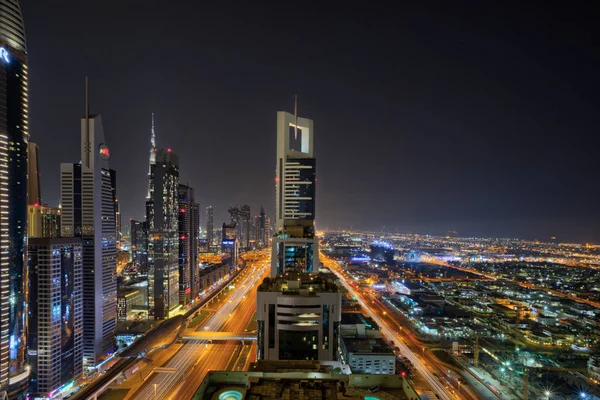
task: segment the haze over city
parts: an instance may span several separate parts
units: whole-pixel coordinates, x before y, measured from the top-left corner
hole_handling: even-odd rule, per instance
[[[455,231],[461,236],[486,236],[588,242],[599,242],[598,186],[593,183],[599,166],[595,154],[598,126],[598,52],[589,51],[597,37],[590,11],[580,4],[574,9],[550,5],[465,3],[401,4],[390,7],[345,4],[342,8],[293,3],[263,8],[242,4],[229,8],[186,1],[172,7],[160,2],[91,1],[23,2],[31,64],[31,131],[42,148],[43,189],[48,203],[58,201],[58,163],[77,150],[78,117],[83,113],[82,79],[87,74],[91,81],[91,111],[103,114],[113,165],[129,195],[121,200],[123,217],[142,218],[145,192],[146,152],[149,148],[150,113],[155,112],[158,146],[171,146],[182,158],[182,180],[196,187],[201,206],[214,205],[217,220],[227,219],[227,205],[246,202],[256,209],[263,203],[269,216],[273,213],[274,111],[293,108],[294,95],[298,94],[300,114],[316,120],[316,155],[320,158],[317,226],[437,234]]]

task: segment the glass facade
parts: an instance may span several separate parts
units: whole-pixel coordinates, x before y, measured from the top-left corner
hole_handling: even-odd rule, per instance
[[[0,260],[0,289],[3,294],[0,299],[0,389],[6,388],[10,376],[14,376],[23,372],[24,367],[26,344],[24,337],[28,320],[25,311],[28,303],[27,282],[26,250],[27,208],[27,175],[28,171],[27,158],[28,139],[27,88],[27,63],[22,22],[18,3],[0,1],[3,16],[7,8],[11,9],[3,19],[0,29],[0,185],[4,191],[0,203],[0,246],[2,253]]]

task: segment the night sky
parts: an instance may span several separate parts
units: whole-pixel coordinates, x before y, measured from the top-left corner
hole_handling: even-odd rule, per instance
[[[293,96],[298,93],[300,116],[314,119],[317,166],[317,228],[353,227],[361,229],[440,234],[453,230],[462,236],[475,235],[600,242],[599,178],[600,38],[593,28],[597,20],[595,10],[514,3],[491,6],[492,2],[419,2],[395,8],[376,8],[368,2],[342,3],[340,8],[314,8],[297,1],[261,9],[258,3],[217,8],[198,1],[115,0],[53,1],[26,0],[22,1],[29,51],[30,125],[31,139],[40,145],[43,202],[56,206],[59,199],[59,163],[80,161],[79,118],[84,114],[84,75],[90,75],[91,113],[102,113],[111,166],[117,170],[117,187],[124,223],[129,217],[143,218],[147,179],[151,111],[155,113],[158,147],[171,147],[180,157],[180,180],[195,187],[202,211],[208,205],[214,206],[216,227],[226,219],[229,204],[248,203],[256,215],[262,203],[273,216],[276,110],[293,111]]]

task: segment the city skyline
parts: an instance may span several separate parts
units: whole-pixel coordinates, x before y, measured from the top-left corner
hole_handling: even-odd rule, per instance
[[[227,205],[247,202],[255,211],[263,203],[269,216],[273,216],[273,164],[273,112],[292,108],[294,94],[298,94],[300,115],[319,121],[320,195],[317,228],[345,226],[363,229],[439,234],[452,230],[463,236],[519,237],[544,240],[554,235],[568,241],[600,242],[599,215],[593,200],[598,193],[592,182],[599,163],[594,155],[594,118],[597,56],[586,51],[591,39],[585,10],[521,7],[518,15],[508,6],[475,5],[467,13],[458,8],[430,10],[421,5],[387,10],[349,8],[336,16],[328,9],[293,12],[299,19],[310,16],[311,24],[288,29],[286,7],[242,20],[243,8],[237,16],[219,10],[190,5],[170,9],[151,1],[144,8],[120,3],[117,8],[91,1],[64,9],[48,4],[23,3],[33,67],[29,77],[40,85],[31,85],[31,130],[40,151],[45,199],[51,205],[57,201],[58,164],[61,155],[75,152],[75,144],[55,139],[71,137],[77,131],[76,118],[80,116],[81,78],[90,75],[94,108],[103,112],[114,163],[122,184],[130,189],[130,196],[120,200],[123,218],[141,219],[146,191],[145,177],[151,113],[155,113],[158,146],[170,146],[182,156],[182,181],[196,188],[200,207],[213,206],[217,225],[227,220]],[[292,69],[285,56],[290,46],[303,55]],[[111,9],[111,30],[101,22]],[[233,176],[237,176],[235,189],[223,183]],[[230,161],[218,170],[222,156]],[[117,59],[121,74],[114,74]],[[567,151],[562,138],[570,139]]]

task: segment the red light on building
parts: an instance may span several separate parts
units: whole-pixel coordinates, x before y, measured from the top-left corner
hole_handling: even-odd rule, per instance
[[[186,238],[186,236],[185,235],[181,235],[180,238],[181,240],[185,240]]]
[[[186,294],[190,294],[191,292],[191,288],[186,288],[185,291]]]
[[[172,152],[172,149],[170,148],[167,149],[168,152]]]
[[[181,213],[185,213],[187,211],[183,208],[181,209],[180,210]]]
[[[109,149],[106,147],[102,147],[100,150],[100,154],[106,157],[109,157],[110,155]]]

